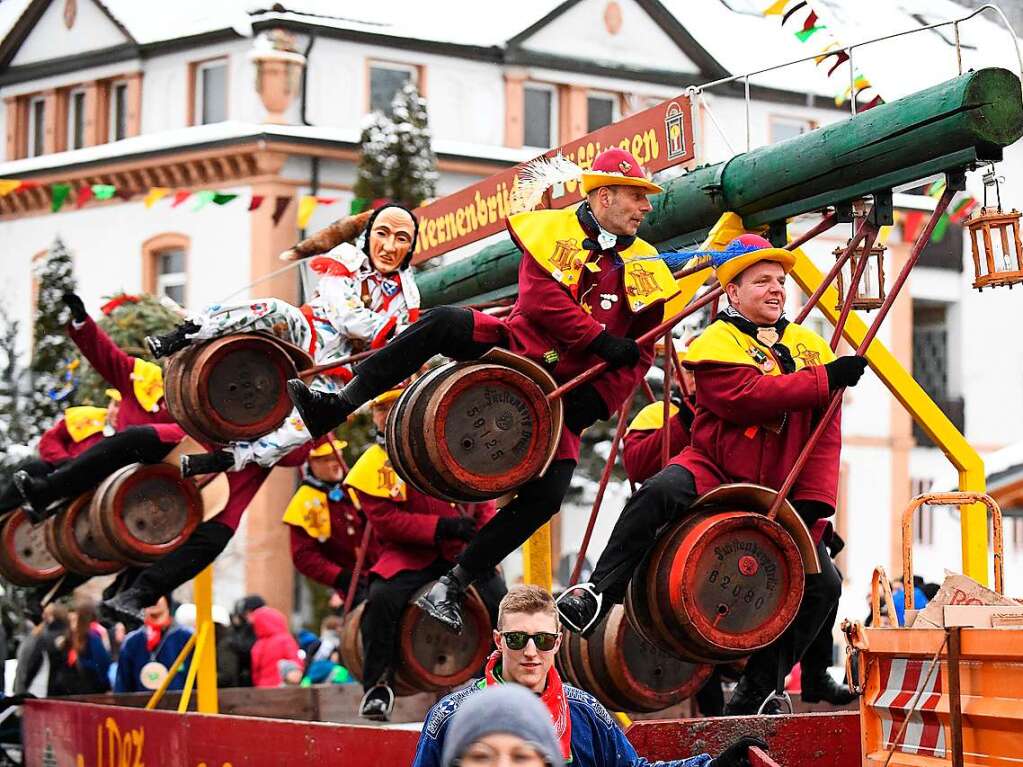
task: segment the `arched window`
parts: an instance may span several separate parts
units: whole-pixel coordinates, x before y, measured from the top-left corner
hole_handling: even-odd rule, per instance
[[[142,246],[143,264],[142,272],[143,290],[157,296],[167,296],[182,306],[187,305],[187,295],[188,255],[190,248],[190,237],[179,233],[164,233],[148,239]]]

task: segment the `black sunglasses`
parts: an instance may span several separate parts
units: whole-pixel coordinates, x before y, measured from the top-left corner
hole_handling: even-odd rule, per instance
[[[508,649],[515,650],[522,650],[527,644],[531,638],[539,651],[549,651],[553,650],[556,644],[559,634],[546,632],[540,632],[532,634],[522,631],[508,631],[501,634]]]

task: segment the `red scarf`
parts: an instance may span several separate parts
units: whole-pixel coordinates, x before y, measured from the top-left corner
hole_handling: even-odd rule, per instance
[[[170,624],[170,619],[165,619],[159,622],[146,619],[144,625],[146,632],[146,642],[147,650],[151,653],[158,647],[162,639],[163,632]]]
[[[567,763],[572,761],[571,746],[571,721],[562,681],[555,667],[552,665],[548,672],[544,692],[539,696],[541,701],[547,708],[550,714],[555,731],[559,739],[563,756]],[[500,650],[496,650],[489,656],[485,670],[485,679],[481,682],[481,686],[491,685],[503,683]]]

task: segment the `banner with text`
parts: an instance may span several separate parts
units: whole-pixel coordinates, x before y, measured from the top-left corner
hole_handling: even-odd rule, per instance
[[[688,97],[680,95],[544,153],[547,157],[560,153],[584,169],[588,168],[596,155],[604,149],[616,146],[631,152],[649,174],[695,159],[691,103]],[[419,263],[502,231],[508,212],[509,199],[517,181],[520,165],[501,172],[464,189],[416,209],[419,220],[419,234],[414,263]],[[582,197],[578,182],[572,181],[551,190],[541,207],[563,208],[580,201]]]

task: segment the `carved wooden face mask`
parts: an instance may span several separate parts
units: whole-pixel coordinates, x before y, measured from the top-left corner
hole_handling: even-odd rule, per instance
[[[411,215],[401,208],[391,207],[383,210],[375,217],[371,230],[368,235],[369,253],[374,267],[382,274],[392,273],[400,268],[412,245],[414,232],[414,225]]]

